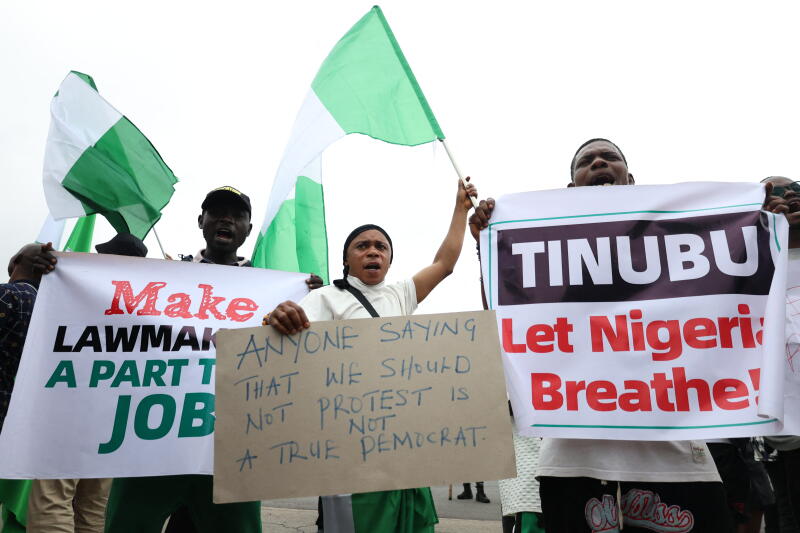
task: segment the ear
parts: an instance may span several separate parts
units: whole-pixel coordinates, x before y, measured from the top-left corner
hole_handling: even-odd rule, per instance
[[[203,226],[203,214],[201,213],[198,217],[198,226],[201,230]]]
[[[252,224],[249,224],[248,229],[246,236],[246,237],[249,236],[252,230]]]
[[[628,181],[631,185],[635,184],[634,176],[630,173],[628,173]]]

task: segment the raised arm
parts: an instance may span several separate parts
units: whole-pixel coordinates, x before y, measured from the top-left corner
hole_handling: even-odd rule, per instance
[[[473,184],[468,184],[467,189],[459,182],[456,201],[450,225],[446,236],[435,256],[432,264],[423,269],[413,276],[416,291],[417,301],[422,302],[433,289],[445,278],[452,273],[461,251],[466,227],[467,215],[472,205],[468,196],[477,197],[477,192]]]

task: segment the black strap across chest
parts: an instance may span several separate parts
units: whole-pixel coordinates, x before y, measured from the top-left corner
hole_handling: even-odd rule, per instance
[[[348,283],[343,288],[352,294],[367,311],[372,317],[378,317],[380,316],[372,305],[367,299],[362,292]]]

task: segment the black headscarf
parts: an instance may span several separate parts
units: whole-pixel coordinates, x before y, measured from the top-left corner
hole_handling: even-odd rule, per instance
[[[365,224],[354,229],[348,236],[345,241],[343,249],[343,262],[347,260],[347,251],[349,246],[356,237],[365,231],[376,230],[383,234],[386,238],[390,246],[390,265],[393,259],[393,243],[387,232],[379,226],[374,224]],[[345,289],[345,287],[349,285],[347,278],[349,271],[349,266],[344,266],[343,271],[343,279],[337,279],[333,281],[334,286],[340,289]]]

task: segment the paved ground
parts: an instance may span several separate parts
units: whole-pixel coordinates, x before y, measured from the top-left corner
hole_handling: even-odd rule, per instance
[[[497,482],[487,482],[485,489],[491,503],[486,505],[472,500],[458,500],[454,497],[461,492],[461,485],[453,486],[453,500],[448,500],[448,487],[433,487],[432,491],[440,521],[435,529],[437,533],[470,533],[501,532],[499,496]],[[265,531],[272,533],[316,533],[317,498],[298,498],[292,499],[264,501],[262,505],[262,518]]]
[[[317,514],[315,510],[276,508],[264,506],[262,512],[263,531],[271,533],[316,533],[317,529],[314,524]],[[477,533],[494,532],[501,533],[501,521],[471,520],[465,520],[449,518],[440,518],[440,522],[435,529],[436,533]]]
[[[486,494],[492,502],[488,504],[479,503],[473,500],[457,500],[455,496],[462,491],[462,485],[453,485],[453,501],[448,500],[448,486],[431,488],[439,518],[452,518],[472,520],[493,520],[499,522],[501,517],[500,502],[498,486],[496,480],[485,483]],[[317,497],[312,498],[303,498],[262,501],[263,507],[270,508],[297,509],[302,510],[317,510]]]

